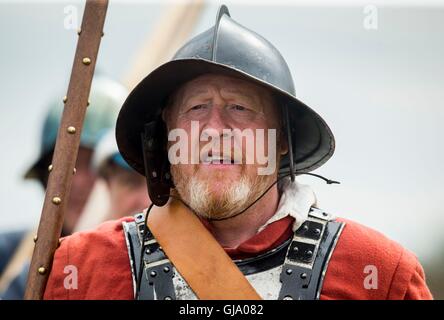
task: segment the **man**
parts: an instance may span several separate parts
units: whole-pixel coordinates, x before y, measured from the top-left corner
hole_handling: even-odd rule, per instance
[[[94,79],[91,92],[90,103],[86,115],[81,137],[80,146],[76,163],[76,170],[72,180],[71,195],[68,203],[62,232],[62,236],[67,236],[73,232],[87,202],[91,191],[96,181],[97,176],[92,167],[92,160],[93,152],[99,140],[106,130],[114,126],[119,108],[127,95],[127,90],[120,84],[103,76],[99,76]],[[0,235],[0,238],[7,237],[3,242],[2,247],[6,247],[6,243],[17,249],[13,251],[1,249],[1,255],[8,263],[1,272],[0,289],[0,296],[4,299],[23,299],[25,285],[27,277],[28,264],[31,257],[33,246],[33,239],[35,232],[25,230],[18,237],[15,232],[7,235]],[[51,104],[45,119],[41,135],[41,141],[39,155],[25,175],[25,179],[37,179],[45,190],[47,184],[49,171],[58,131],[59,124],[63,110],[63,102],[61,98]]]
[[[319,115],[294,97],[293,83],[288,67],[279,52],[264,38],[240,25],[231,18],[226,7],[222,6],[218,14],[215,26],[191,40],[180,49],[172,60],[153,71],[130,94],[120,112],[116,132],[120,152],[128,163],[147,178],[150,197],[155,205],[142,214],[104,224],[96,230],[72,235],[64,240],[55,255],[53,266],[45,293],[46,299],[318,299],[431,299],[422,268],[414,255],[381,234],[351,221],[334,217],[317,208],[316,197],[309,187],[297,183],[294,176],[314,170],[327,161],[333,154],[335,137]],[[77,271],[67,275],[64,271],[67,265]]]

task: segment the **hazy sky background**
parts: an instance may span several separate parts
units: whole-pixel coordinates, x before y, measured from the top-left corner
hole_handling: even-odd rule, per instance
[[[315,1],[314,5],[288,5],[289,1],[262,1],[260,6],[248,5],[248,1],[227,2],[233,18],[266,37],[282,52],[292,71],[298,97],[321,114],[336,135],[337,148],[333,159],[315,172],[340,181],[341,185],[328,186],[314,178],[303,176],[300,180],[313,186],[321,207],[330,212],[365,224],[381,231],[414,251],[424,260],[443,243],[444,207],[441,201],[444,195],[443,144],[441,140],[444,135],[444,8],[439,1],[426,2],[424,6],[399,6],[399,1],[390,6],[376,5],[378,16],[378,30],[364,29],[364,1],[352,7],[341,1],[339,6],[325,6],[326,1]],[[40,132],[48,101],[56,95],[63,97],[67,87],[77,40],[76,30],[66,30],[63,24],[65,16],[64,7],[73,4],[83,11],[83,2],[75,1],[42,2],[38,1],[18,2],[0,1],[0,139],[1,143],[0,190],[0,230],[37,225],[44,194],[37,183],[22,180],[21,176],[38,154]],[[165,7],[165,3],[135,1],[125,4],[111,0],[96,69],[119,80],[128,68],[132,59]],[[218,5],[217,1],[209,1],[193,34],[203,31],[213,25]]]

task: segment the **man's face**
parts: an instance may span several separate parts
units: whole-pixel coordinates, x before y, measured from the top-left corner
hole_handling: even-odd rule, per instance
[[[150,205],[150,200],[148,196],[146,181],[144,177],[137,173],[120,167],[116,164],[112,164],[112,171],[107,180],[110,194],[112,214],[111,219],[118,219],[125,216],[132,215],[142,211],[142,210]]]
[[[183,85],[175,94],[170,105],[164,112],[163,116],[169,130],[181,128],[187,133],[188,163],[171,164],[171,170],[176,188],[181,197],[200,215],[206,218],[222,218],[231,216],[244,208],[262,194],[265,190],[277,177],[278,165],[269,175],[258,174],[258,169],[265,166],[258,159],[258,152],[265,153],[274,152],[275,159],[279,159],[279,154],[286,152],[286,145],[280,138],[280,112],[269,91],[258,85],[237,78],[220,75],[207,74],[199,77]],[[254,142],[253,146],[248,144],[246,139],[232,136],[225,140],[227,130],[244,130],[249,129]],[[206,132],[211,132],[210,136],[220,137],[221,145],[211,151],[205,147],[212,139],[201,141]],[[191,163],[192,147],[196,145],[200,155],[198,163]],[[276,134],[274,141],[269,141],[268,132],[271,128]],[[193,134],[193,124],[198,123],[198,135]],[[262,141],[258,138],[262,130]],[[241,162],[236,163],[241,155]],[[227,147],[229,141],[231,146]]]

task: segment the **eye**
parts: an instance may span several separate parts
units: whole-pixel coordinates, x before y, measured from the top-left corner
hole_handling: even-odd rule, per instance
[[[190,110],[195,111],[203,109],[205,106],[206,105],[201,104],[200,105],[196,105],[190,108]]]
[[[240,105],[236,104],[237,105],[232,105],[232,109],[238,111],[243,111],[247,110],[246,108]]]

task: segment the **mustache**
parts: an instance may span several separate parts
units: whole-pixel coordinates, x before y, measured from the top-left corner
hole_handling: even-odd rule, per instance
[[[232,129],[224,129],[222,133],[218,130],[208,128],[199,134],[199,121],[192,121],[190,132],[182,128],[176,128],[169,131],[168,136],[168,159],[171,165],[180,164],[220,163],[227,164],[250,164],[259,165],[257,169],[259,175],[271,175],[276,171],[277,163],[279,156],[277,150],[281,147],[276,134],[276,129]]]
[[[212,164],[210,163],[218,164],[222,163],[223,164],[242,164],[243,155],[239,152],[212,152],[214,151],[207,152],[206,151],[201,149],[200,154],[200,162],[204,164]]]

